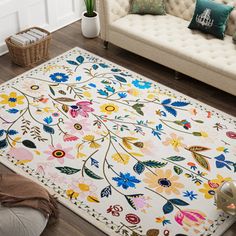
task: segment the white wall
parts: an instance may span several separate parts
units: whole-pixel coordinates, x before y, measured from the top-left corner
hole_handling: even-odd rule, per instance
[[[51,32],[80,19],[82,11],[84,10],[84,0],[0,0],[0,55],[4,54],[7,50],[5,43],[5,38],[22,30],[33,26],[37,26],[45,28]]]

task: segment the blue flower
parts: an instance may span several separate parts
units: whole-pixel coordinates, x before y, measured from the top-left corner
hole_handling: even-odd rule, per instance
[[[7,131],[7,134],[10,135],[14,135],[18,134],[18,131],[14,130],[11,130]],[[5,130],[5,132],[6,132],[6,131]]]
[[[135,184],[138,183],[142,182],[141,181],[137,179],[136,178],[135,176],[131,176],[130,173],[128,173],[124,174],[120,172],[120,177],[113,177],[112,179],[117,182],[118,187],[122,186],[122,188],[127,189],[130,187],[133,188],[135,188]]]
[[[162,124],[160,124],[155,127],[157,128],[152,130],[152,134],[155,136],[160,140],[161,140],[161,135],[164,134],[163,129],[163,128]]]
[[[170,220],[164,220],[162,223],[163,227],[164,226],[167,224],[171,224]]]
[[[192,166],[189,168],[195,171],[197,168],[197,166]]]
[[[59,83],[61,82],[65,82],[68,81],[69,76],[63,73],[55,73],[50,75],[51,80],[52,80]]]
[[[3,134],[5,133],[5,130],[1,129],[0,132],[0,137],[4,135]]]
[[[91,86],[89,87],[96,88],[96,84],[91,83],[87,85]]]
[[[91,158],[91,166],[95,166],[95,167],[99,168],[99,162],[93,158]]]
[[[150,82],[148,82],[136,79],[137,80],[133,80],[132,83],[134,86],[140,89],[149,89],[151,87],[152,83]]]
[[[12,108],[14,109],[10,109],[6,111],[13,114],[14,114],[18,112],[20,110],[16,109]]]
[[[53,122],[53,120],[51,116],[47,117],[43,119],[46,124],[49,124]]]
[[[118,96],[121,98],[126,98],[127,97],[127,93],[121,92],[117,94],[119,95]]]
[[[82,77],[81,76],[77,76],[76,79],[76,81],[81,81]]]
[[[188,197],[191,201],[198,198],[195,198],[199,195],[197,194],[196,194],[192,191],[186,191],[182,193],[184,194],[183,197]]]

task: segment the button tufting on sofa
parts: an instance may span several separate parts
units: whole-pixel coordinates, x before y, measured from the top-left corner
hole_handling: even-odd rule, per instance
[[[230,19],[228,23],[227,34],[224,40],[217,39],[210,35],[202,33],[198,31],[188,29],[189,21],[192,18],[195,5],[195,0],[166,0],[166,8],[167,14],[162,16],[129,14],[129,0],[104,0],[99,2],[99,8],[101,19],[101,37],[105,40],[164,65],[170,67],[179,72],[184,73],[235,95],[236,95],[236,48],[232,41],[232,35],[236,27],[236,20]]]

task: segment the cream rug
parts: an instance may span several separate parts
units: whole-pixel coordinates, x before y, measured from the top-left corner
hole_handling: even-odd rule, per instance
[[[56,192],[61,202],[100,229],[110,235],[186,236],[219,236],[233,223],[234,219],[216,208],[214,201],[215,190],[223,181],[235,178],[236,164],[236,138],[235,119],[228,115],[106,60],[79,48],[74,49],[0,86],[0,146],[1,162],[17,172],[27,176]]]

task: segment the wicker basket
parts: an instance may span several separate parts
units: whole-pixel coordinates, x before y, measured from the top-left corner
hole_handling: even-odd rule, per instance
[[[38,27],[34,27],[27,29],[18,33],[18,34],[26,32],[31,29],[37,29],[43,32],[47,33],[48,36],[47,36],[41,40],[26,46],[20,46],[13,43],[12,44],[11,40],[9,36],[5,41],[9,50],[9,53],[11,58],[14,63],[24,67],[30,66],[44,59],[48,58],[48,50],[51,39],[51,33],[47,31]]]

